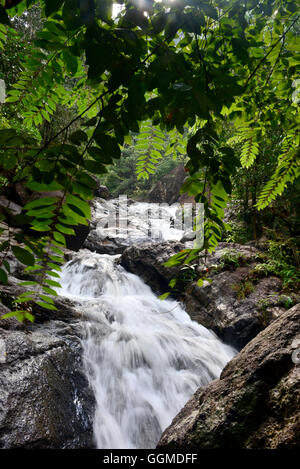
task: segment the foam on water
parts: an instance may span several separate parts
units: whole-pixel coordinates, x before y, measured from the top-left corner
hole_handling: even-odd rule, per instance
[[[71,298],[77,302],[79,308],[87,317],[85,338],[83,342],[85,370],[96,397],[96,408],[94,420],[94,432],[97,448],[154,448],[163,431],[199,386],[204,385],[219,376],[224,366],[234,355],[234,350],[220,341],[213,333],[191,319],[178,302],[171,300],[159,300],[140,278],[127,272],[117,264],[117,256],[100,255],[83,250],[63,267],[61,280],[62,288],[60,294]]]

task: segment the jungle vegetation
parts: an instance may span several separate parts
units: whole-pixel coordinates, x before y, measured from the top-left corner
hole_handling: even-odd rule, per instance
[[[74,235],[74,226],[87,223],[91,213],[88,201],[92,199],[96,182],[93,175],[105,175],[131,147],[135,155],[137,179],[143,181],[155,174],[162,161],[171,154],[182,155],[189,176],[181,189],[205,205],[205,241],[202,249],[183,250],[169,262],[187,264],[196,259],[201,250],[212,251],[225,234],[224,210],[232,193],[243,202],[243,217],[250,217],[254,234],[257,230],[259,215],[267,207],[274,207],[282,194],[290,194],[281,213],[295,237],[296,225],[289,221],[297,215],[296,191],[299,186],[299,58],[300,38],[298,5],[296,0],[28,0],[0,0],[0,97],[0,174],[1,194],[0,205],[1,239],[0,281],[5,284],[9,270],[6,254],[11,253],[36,275],[36,281],[26,282],[34,288],[19,298],[20,308],[10,314],[33,320],[32,314],[21,306],[33,300],[46,309],[55,309],[51,296],[56,294],[54,287],[59,286],[59,265],[64,258],[65,235]],[[30,201],[23,200],[21,213],[15,214],[8,202],[17,193],[21,200],[24,193],[30,194]],[[281,210],[279,203],[274,210]],[[4,85],[7,97],[4,101]]]

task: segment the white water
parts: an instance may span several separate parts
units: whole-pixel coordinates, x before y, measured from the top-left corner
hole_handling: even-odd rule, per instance
[[[79,310],[83,312],[88,319],[86,323],[86,337],[83,341],[85,370],[96,397],[96,409],[94,421],[94,436],[98,448],[122,449],[131,448],[154,448],[164,430],[199,386],[205,384],[218,377],[225,364],[235,355],[232,348],[221,343],[215,335],[192,320],[176,301],[158,299],[139,277],[127,272],[115,262],[118,256],[100,255],[83,250],[63,267],[60,294],[70,297],[77,302]]]
[[[160,207],[155,203],[138,202],[129,204],[125,201],[119,214],[119,199],[114,199],[107,201],[100,199],[93,200],[93,221],[96,226],[97,235],[102,241],[107,238],[117,240],[122,244],[127,245],[137,244],[145,242],[156,242],[170,240],[179,241],[185,233],[181,225],[182,212],[179,204],[173,204],[171,207],[166,204]],[[180,229],[173,227],[175,220],[177,227],[180,226]],[[118,213],[116,224],[114,215]]]

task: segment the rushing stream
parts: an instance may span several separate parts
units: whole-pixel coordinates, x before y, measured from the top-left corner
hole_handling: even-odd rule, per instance
[[[173,300],[160,300],[140,278],[125,271],[118,263],[118,256],[102,255],[83,250],[63,267],[60,295],[67,296],[78,304],[78,308],[87,317],[85,338],[83,342],[85,370],[96,398],[96,410],[94,420],[94,436],[98,448],[154,448],[163,431],[199,386],[204,385],[217,378],[225,365],[234,355],[233,349],[225,345],[212,333],[204,327],[191,320],[179,303]]]

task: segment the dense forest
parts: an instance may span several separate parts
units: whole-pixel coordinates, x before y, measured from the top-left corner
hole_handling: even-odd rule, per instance
[[[74,224],[83,223],[91,215],[87,201],[93,197],[94,173],[109,185],[115,195],[122,192],[144,192],[182,160],[189,176],[182,189],[205,205],[205,249],[211,251],[225,235],[232,240],[257,238],[264,232],[273,241],[272,248],[278,251],[275,256],[292,283],[300,279],[291,263],[298,265],[295,241],[299,216],[299,119],[298,109],[299,29],[297,2],[265,1],[222,1],[218,2],[178,1],[161,2],[70,1],[37,2],[25,1],[1,2],[1,82],[8,95],[1,105],[1,194],[25,203],[22,214],[13,215],[5,204],[0,210],[8,237],[1,243],[1,252],[9,252],[11,245],[15,255],[33,270],[39,262],[46,269],[61,258],[66,234],[72,234]],[[224,209],[230,197],[244,225],[235,225],[230,235],[223,221]],[[60,190],[65,197],[35,197],[35,195]],[[9,226],[20,226],[27,234],[19,236],[9,233]],[[6,282],[8,266],[2,256],[1,281]],[[185,252],[182,262],[190,262],[198,252]],[[39,271],[39,282],[43,284],[45,275]],[[273,262],[265,268],[277,269]]]
[[[261,279],[280,279],[280,305],[287,310],[299,301],[300,270],[299,247],[300,191],[300,116],[300,22],[299,3],[295,0],[0,0],[0,280],[2,291],[0,299],[7,311],[3,311],[1,321],[15,319],[27,329],[41,314],[43,319],[59,310],[58,290],[65,281],[63,270],[73,238],[92,229],[100,206],[106,210],[105,199],[115,199],[125,193],[132,203],[188,202],[204,204],[204,241],[201,247],[187,243],[173,249],[158,250],[166,268],[172,272],[157,289],[154,280],[150,285],[163,301],[168,297],[181,301],[195,288],[204,289],[224,269],[231,271],[250,265],[244,278],[233,281],[232,291],[238,301],[248,299]],[[147,271],[136,264],[146,262],[148,251],[141,253],[135,245],[132,259],[123,255],[122,265],[148,282]],[[84,247],[102,254],[122,254],[125,247],[98,246],[98,240],[89,236]],[[24,266],[13,302],[7,293],[14,264]],[[265,328],[268,324],[267,305],[262,295],[259,305]],[[161,195],[178,176],[179,180],[171,199]],[[248,339],[228,342],[239,350],[248,343]],[[218,328],[200,320],[201,324],[212,329],[226,342]],[[110,194],[97,202],[102,187]],[[186,307],[193,320],[193,305],[188,300]],[[161,446],[173,444],[166,434]],[[218,258],[219,247],[226,248]]]

